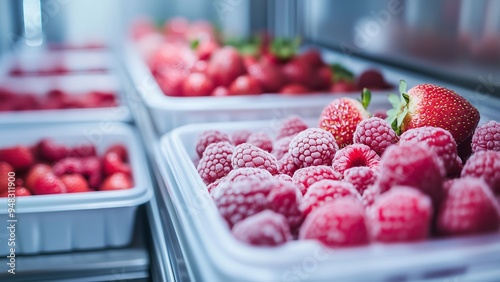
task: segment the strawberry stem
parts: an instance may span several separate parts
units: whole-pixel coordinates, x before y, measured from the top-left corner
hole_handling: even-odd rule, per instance
[[[364,88],[361,95],[361,103],[365,109],[367,109],[371,101],[371,93],[369,89],[365,88]]]

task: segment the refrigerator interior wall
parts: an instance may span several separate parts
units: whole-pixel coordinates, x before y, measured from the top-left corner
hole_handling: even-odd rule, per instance
[[[395,64],[426,73],[435,77],[468,87],[484,94],[500,96],[500,21],[500,1],[490,0],[420,0],[354,0],[350,1],[326,0],[297,0],[298,10],[302,12],[303,26],[303,36],[311,42],[321,44],[342,51],[346,56],[359,55]]]
[[[22,18],[22,5],[20,5],[21,1],[11,0],[2,0],[0,3],[0,54],[4,53],[15,48],[17,41],[23,37],[22,22],[18,19]]]

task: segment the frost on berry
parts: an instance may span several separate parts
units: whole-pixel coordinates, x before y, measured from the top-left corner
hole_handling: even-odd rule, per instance
[[[261,132],[255,132],[253,133],[248,137],[246,142],[262,149],[265,151],[270,152],[273,150],[273,142],[271,137],[265,132],[259,131]]]
[[[486,182],[495,194],[500,195],[500,152],[494,151],[479,151],[471,156],[468,160],[464,166],[462,170],[461,176],[464,177],[468,176],[482,178]]]
[[[308,128],[307,124],[298,116],[294,115],[283,120],[282,124],[279,128],[276,137],[276,139],[280,139],[284,137],[295,135],[299,133]]]
[[[330,165],[335,154],[338,149],[338,146],[333,136],[328,132],[319,128],[309,128],[298,134],[289,144],[289,154],[292,158],[294,163],[300,168],[312,166],[325,165]]]
[[[281,174],[285,174],[291,176],[295,175],[294,174],[299,168],[295,163],[293,158],[289,153],[285,153],[282,158],[278,161],[278,167],[279,171]]]
[[[472,152],[476,152],[488,150],[496,151],[500,151],[500,122],[494,121],[490,121],[476,128],[476,130],[472,138]]]
[[[379,174],[372,169],[368,167],[353,167],[344,171],[344,180],[351,183],[362,196],[365,190],[370,186],[374,184]]]
[[[365,144],[381,156],[384,152],[389,146],[398,142],[398,138],[395,132],[388,123],[384,120],[377,117],[373,117],[362,121],[358,124],[354,133],[353,140],[355,144]]]
[[[316,166],[303,168],[296,171],[293,175],[292,179],[294,183],[300,190],[304,195],[310,186],[315,183],[321,180],[327,179],[334,180],[342,180],[342,175],[334,170],[329,166]]]
[[[238,130],[234,132],[231,137],[233,145],[236,146],[243,143],[247,142],[248,137],[251,135],[251,132],[247,130]]]
[[[198,164],[197,169],[199,174],[205,183],[205,184],[209,184],[226,175],[232,170],[231,160],[234,148],[230,143],[226,142],[220,142],[214,143],[208,145],[203,154]]]
[[[333,169],[343,174],[346,169],[354,167],[359,167],[363,166],[368,167],[373,169],[377,169],[380,159],[376,152],[372,150],[367,146],[363,144],[353,144],[347,146],[340,150],[336,152],[335,156],[332,162]]]
[[[274,156],[267,152],[257,147],[247,143],[244,143],[237,146],[234,151],[232,159],[232,165],[234,169],[246,167],[251,167],[265,169],[269,171],[273,175],[278,173],[278,165],[277,161]]]
[[[279,160],[280,159],[287,153],[289,149],[289,145],[291,141],[295,136],[296,135],[294,135],[290,136],[284,137],[276,141],[273,145],[273,149],[271,153]]]
[[[228,135],[225,133],[221,132],[217,130],[207,130],[202,133],[197,137],[196,146],[196,151],[199,157],[202,157],[203,153],[208,145],[213,143],[222,142],[224,141],[231,142]]]
[[[283,244],[293,239],[286,219],[283,215],[273,212],[269,210],[265,210],[249,217],[239,222],[233,227],[232,232],[236,239],[240,241],[251,245],[266,246],[274,246]]]

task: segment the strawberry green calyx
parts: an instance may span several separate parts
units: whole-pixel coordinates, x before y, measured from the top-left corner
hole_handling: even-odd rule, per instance
[[[365,88],[364,88],[361,94],[361,99],[359,100],[362,105],[365,109],[367,109],[371,101],[371,93],[369,89]]]
[[[330,69],[332,70],[332,82],[346,81],[351,82],[354,80],[354,74],[348,69],[342,65],[338,63],[330,65]]]
[[[404,80],[400,80],[399,90],[400,94],[399,98],[397,94],[389,94],[388,98],[393,108],[387,111],[388,116],[386,120],[391,126],[394,131],[399,135],[401,134],[401,127],[405,118],[409,111],[409,95],[405,92],[407,92],[407,84]]]
[[[299,47],[301,43],[301,38],[297,37],[293,39],[281,38],[277,38],[272,41],[269,47],[270,52],[279,59],[282,60],[288,60],[292,58],[297,52],[298,48]]]
[[[200,44],[200,41],[197,39],[193,40],[190,43],[190,48],[193,50],[197,50]]]

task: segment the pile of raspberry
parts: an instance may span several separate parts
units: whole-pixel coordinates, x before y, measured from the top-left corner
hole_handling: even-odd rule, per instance
[[[208,130],[198,136],[196,150],[200,158],[197,162],[197,169],[224,220],[237,239],[251,245],[276,246],[291,240],[317,240],[330,247],[358,246],[373,243],[415,242],[435,237],[454,236],[498,232],[500,225],[500,127],[498,122],[491,121],[478,127],[467,146],[472,149],[470,155],[461,153],[451,134],[442,128],[424,127],[408,130],[399,137],[385,120],[375,117],[363,120],[358,124],[351,144],[340,149],[331,133],[318,128],[310,128],[299,116],[292,116],[282,122],[277,130],[254,132],[242,130],[230,134],[215,130]]]
[[[91,143],[82,141],[78,145],[71,147],[51,139],[43,139],[32,146],[18,145],[0,149],[0,175],[6,176],[15,173],[15,182],[9,182],[7,177],[1,177],[0,182],[0,197],[8,197],[13,194],[17,196],[24,196],[102,191],[128,189],[133,187],[132,171],[128,161],[128,153],[126,147],[121,144],[115,144],[107,148],[102,156],[98,156],[95,146]]]

